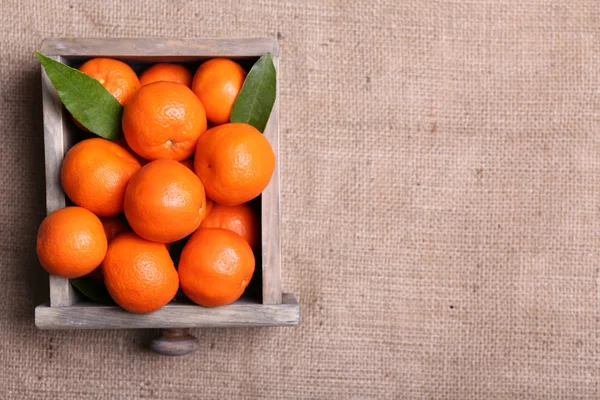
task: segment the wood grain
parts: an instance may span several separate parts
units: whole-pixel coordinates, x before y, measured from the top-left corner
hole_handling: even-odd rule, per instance
[[[60,179],[60,170],[66,149],[70,146],[71,137],[65,128],[62,104],[46,73],[42,67],[42,90],[44,133],[45,161],[46,196],[46,206],[48,214],[66,206],[65,194],[62,189]],[[67,279],[51,275],[49,280],[50,288],[50,303],[52,307],[65,307],[74,304],[77,299],[77,294]],[[53,56],[54,60],[65,62],[60,56]]]
[[[280,234],[280,199],[279,176],[279,129],[278,125],[279,97],[279,57],[274,55],[273,60],[277,73],[276,87],[277,93],[273,109],[264,132],[265,136],[269,141],[276,156],[276,163],[274,172],[270,182],[261,195],[262,204],[261,208],[262,254],[263,304],[280,304],[282,300],[281,295],[281,257]]]
[[[115,306],[106,306],[89,303],[79,303],[69,307],[50,307],[46,304],[35,308],[35,323],[38,328],[45,329],[111,329],[156,328],[207,327],[248,327],[271,326],[290,326],[297,325],[300,320],[300,312],[298,302],[293,294],[284,294],[280,305],[266,305],[246,300],[241,300],[228,306],[209,308],[187,304],[169,304],[157,311],[149,314],[133,314]]]
[[[221,56],[226,57],[257,57],[269,52],[273,55],[278,55],[277,41],[271,38],[219,39],[130,39],[125,38],[99,39],[55,38],[47,38],[42,43],[42,53],[48,56],[62,56],[93,57],[97,56],[135,58],[140,57],[150,60],[154,57],[164,58],[169,57],[183,57],[196,58]]]

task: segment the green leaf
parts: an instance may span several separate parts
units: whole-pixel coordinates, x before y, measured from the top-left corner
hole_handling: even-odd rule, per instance
[[[35,51],[36,56],[44,68],[50,80],[57,91],[61,101],[76,120],[92,132],[107,139],[115,139],[119,136],[121,123],[122,106],[102,85],[99,81],[77,70]]]
[[[267,53],[260,58],[253,66],[249,72],[235,101],[232,110],[230,120],[232,122],[243,122],[251,125],[263,132],[267,123],[276,98],[276,72],[271,55]]]
[[[101,304],[113,304],[114,302],[110,296],[105,286],[97,282],[91,278],[86,276],[81,278],[71,279],[70,280],[71,285],[88,298]]]

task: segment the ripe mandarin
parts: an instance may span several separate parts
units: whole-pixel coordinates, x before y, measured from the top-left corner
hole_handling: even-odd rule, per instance
[[[82,72],[99,81],[117,100],[121,105],[125,104],[131,95],[133,95],[140,87],[140,82],[137,76],[131,67],[125,63],[121,61],[109,58],[93,58],[84,63],[79,69]]]
[[[131,232],[127,232],[116,237],[109,245],[102,266],[105,279],[105,283],[109,293],[115,302],[128,311],[136,313],[149,313],[157,310],[173,299],[178,289],[178,275],[167,249],[164,244],[148,241]]]
[[[66,207],[50,213],[42,222],[39,228],[37,236],[36,250],[41,264],[50,274],[60,276],[64,278],[78,278],[91,272],[102,262],[107,250],[107,239],[100,219],[90,211],[81,207]]]
[[[189,169],[177,161],[171,160],[156,160],[145,165],[132,177],[126,190],[124,206],[125,215],[132,229],[139,235],[148,240],[164,243],[174,242],[187,236],[196,230],[206,215],[206,200],[203,186],[199,178]]]
[[[202,104],[190,89],[181,83],[160,81],[145,85],[136,92],[124,106],[122,118],[122,127],[125,138],[129,146],[135,153],[148,160],[165,159],[171,159],[179,161],[189,158],[194,152],[197,141],[201,134],[206,131],[206,116]]]
[[[198,141],[194,162],[195,172],[200,178],[205,187],[206,195],[218,203],[226,205],[238,205],[249,201],[258,196],[269,183],[275,167],[275,155],[268,141],[256,128],[244,123],[229,123],[212,128],[204,133]]]
[[[215,203],[205,219],[201,223],[200,228],[222,228],[230,230],[242,236],[253,249],[258,247],[260,235],[260,226],[258,217],[252,207],[246,203],[234,206],[227,206]]]
[[[180,257],[178,271],[181,288],[187,297],[196,303],[208,307],[213,307],[229,304],[240,298],[251,279],[255,268],[255,259],[252,250],[246,241],[239,235],[231,231],[220,228],[201,228],[194,233],[184,247]]]
[[[129,180],[140,167],[140,163],[125,149],[112,141],[100,138],[85,139],[78,143],[69,150],[64,158],[61,170],[61,180],[64,191],[72,202],[91,211],[98,216],[113,216],[122,212],[125,192]]]
[[[205,109],[207,118],[212,124],[219,125],[229,122],[232,108],[246,77],[246,73],[240,65],[231,60],[222,58],[216,58],[204,62],[197,70],[194,76],[192,84],[192,89],[202,103]]]
[[[183,66],[178,64],[163,63],[159,63],[153,65],[144,71],[140,76],[140,82],[142,86],[155,82],[162,81],[177,82],[185,85],[189,87],[191,86],[192,76],[189,70]]]

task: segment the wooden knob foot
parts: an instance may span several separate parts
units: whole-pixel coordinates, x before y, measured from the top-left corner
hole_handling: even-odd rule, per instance
[[[155,352],[162,355],[171,356],[179,356],[188,354],[197,351],[199,348],[198,339],[189,333],[189,328],[179,328],[177,329],[171,329],[163,330],[162,336],[156,338],[151,341],[150,348]]]

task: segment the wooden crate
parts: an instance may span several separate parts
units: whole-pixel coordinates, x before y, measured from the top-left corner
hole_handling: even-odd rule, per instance
[[[228,327],[298,325],[300,317],[299,306],[294,294],[282,294],[281,287],[279,163],[277,164],[271,181],[261,196],[262,247],[255,274],[262,277],[262,299],[245,297],[231,305],[214,308],[206,308],[188,302],[174,301],[155,312],[147,314],[131,314],[116,306],[97,305],[82,298],[66,279],[50,275],[50,301],[35,308],[35,326],[44,329],[87,329],[154,328]],[[41,52],[46,55],[69,65],[76,65],[90,58],[103,56],[119,59],[138,67],[155,62],[168,62],[199,63],[205,59],[221,56],[249,63],[268,52],[272,54],[276,69],[279,58],[277,40],[266,38],[262,39],[176,39],[48,39],[43,41]],[[54,88],[42,68],[43,109],[46,176],[46,201],[48,213],[66,206],[67,200],[60,184],[60,168],[64,155],[81,134],[75,129]],[[279,162],[278,127],[278,102],[277,100],[264,134],[271,144]]]

